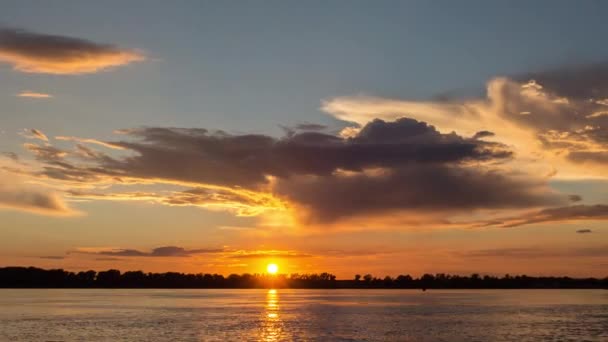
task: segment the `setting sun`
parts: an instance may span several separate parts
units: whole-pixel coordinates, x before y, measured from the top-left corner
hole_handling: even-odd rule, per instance
[[[278,272],[278,268],[277,264],[271,263],[272,264],[268,264],[266,269],[269,274],[276,274]]]

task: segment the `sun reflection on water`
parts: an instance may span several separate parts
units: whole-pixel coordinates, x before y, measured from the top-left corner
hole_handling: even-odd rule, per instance
[[[284,340],[285,336],[284,326],[282,321],[279,316],[279,299],[277,289],[272,289],[267,292],[265,310],[262,322],[261,337],[260,335],[261,341],[273,342],[274,341],[280,341]]]

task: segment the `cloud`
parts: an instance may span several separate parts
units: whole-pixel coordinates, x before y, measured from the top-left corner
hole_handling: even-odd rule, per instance
[[[601,62],[588,65],[573,65],[555,68],[546,71],[525,73],[514,77],[517,80],[524,82],[533,79],[546,86],[560,96],[569,98],[586,100],[594,98],[601,98],[608,93],[608,62]]]
[[[111,257],[101,257],[99,258],[95,258],[96,261],[120,261],[125,260],[121,258]]]
[[[501,166],[514,156],[506,145],[480,139],[492,136],[488,131],[479,132],[470,138],[451,133],[441,133],[426,123],[407,118],[400,118],[393,121],[373,120],[359,129],[356,135],[348,137],[318,132],[298,132],[279,138],[263,135],[236,135],[203,129],[163,128],[143,128],[121,131],[129,140],[110,142],[94,142],[98,145],[109,144],[123,149],[128,155],[116,157],[77,144],[75,151],[62,150],[49,145],[25,144],[43,166],[37,175],[58,181],[92,184],[161,183],[192,187],[182,191],[146,192],[102,192],[68,191],[69,196],[86,199],[141,200],[176,206],[184,205],[233,210],[241,216],[256,216],[271,210],[298,212],[302,222],[327,223],[350,217],[399,212],[412,212],[452,214],[462,210],[526,208],[568,204],[568,197],[554,192],[545,184],[545,180],[506,170]],[[87,139],[65,138],[79,142]]]
[[[74,251],[75,253],[94,254],[118,257],[187,257],[198,254],[203,254],[222,253],[224,249],[196,249],[188,250],[181,247],[169,246],[153,248],[150,252],[146,252],[134,249],[108,248],[79,248]]]
[[[77,38],[36,33],[18,29],[0,28],[0,61],[11,64],[14,70],[29,73],[62,74],[82,74],[99,72],[106,69],[144,60],[145,56],[139,51],[124,49],[108,44],[101,44]]]
[[[575,257],[608,257],[608,245],[606,246],[576,248],[555,248],[533,247],[502,248],[455,252],[456,255],[467,258],[512,258],[523,259],[546,258]]]
[[[135,249],[111,248],[106,247],[96,248],[78,248],[67,253],[91,254],[100,255],[109,258],[122,257],[120,258],[137,257],[190,257],[198,255],[214,255],[219,258],[234,259],[282,258],[296,259],[313,257],[312,255],[295,251],[271,250],[230,250],[223,248],[213,248],[187,249],[180,247],[172,246],[156,247],[148,252]]]
[[[400,118],[393,121],[374,120],[363,126],[352,137],[316,132],[296,132],[280,138],[247,134],[237,135],[203,129],[163,128],[157,127],[122,130],[120,134],[131,139],[109,142],[90,140],[101,147],[107,144],[122,149],[120,157],[98,151],[80,144],[90,139],[68,137],[62,140],[77,142],[73,152],[48,145],[24,144],[43,166],[31,176],[83,187],[98,187],[104,191],[67,190],[66,194],[73,198],[94,200],[147,201],[170,206],[195,206],[211,209],[230,210],[241,216],[259,216],[274,210],[284,212],[303,224],[327,224],[357,217],[407,214],[421,222],[429,219],[446,221],[446,217],[481,210],[501,210],[526,209],[568,204],[573,198],[550,189],[545,178],[532,176],[504,166],[513,159],[513,153],[505,144],[484,140],[494,136],[488,131],[478,131],[469,138],[453,133],[442,133],[426,123],[407,118]],[[117,184],[145,184],[174,185],[187,188],[179,191],[125,192],[107,188]]]
[[[521,209],[566,203],[567,199],[550,190],[542,180],[530,178],[520,178],[481,168],[463,168],[451,166],[423,165],[412,165],[377,174],[359,174],[347,176],[307,177],[277,182],[276,191],[300,206],[298,212],[306,222],[331,222],[341,218],[379,214],[407,212],[411,215],[445,215],[445,213],[456,213],[471,212],[476,209]]]
[[[122,159],[112,158],[104,155],[97,160],[97,166],[104,169],[106,174],[146,178],[166,179],[185,182],[248,187],[252,188],[269,183],[268,176],[286,178],[296,175],[329,175],[339,170],[359,172],[367,168],[395,167],[412,163],[461,163],[475,161],[479,162],[509,158],[511,153],[506,146],[496,143],[461,137],[455,134],[442,134],[424,123],[409,119],[403,118],[393,122],[375,121],[364,127],[356,137],[344,138],[324,133],[306,132],[279,139],[263,135],[232,135],[222,132],[210,132],[204,129],[148,128],[131,130],[126,133],[141,141],[123,141],[110,143],[136,154]],[[41,160],[56,162],[63,157],[58,149],[27,145]],[[83,173],[92,170],[83,168]]]
[[[78,212],[70,208],[57,193],[50,191],[45,191],[33,188],[22,183],[22,180],[13,177],[3,172],[0,175],[2,178],[0,181],[0,208],[22,211],[41,215],[60,216],[70,216],[77,215]]]
[[[70,197],[81,199],[100,200],[123,201],[146,201],[171,206],[193,206],[211,209],[220,209],[233,211],[239,216],[256,216],[268,210],[281,210],[285,209],[285,205],[281,200],[276,198],[269,194],[234,188],[210,186],[206,188],[197,188],[180,191],[152,192],[111,192],[107,193],[73,190],[66,191]]]
[[[514,77],[496,77],[488,82],[486,96],[480,98],[416,101],[360,96],[334,98],[323,102],[323,110],[342,120],[347,127],[341,133],[330,133],[322,125],[304,124],[286,128],[284,137],[276,137],[259,134],[233,134],[201,128],[146,127],[119,131],[122,141],[110,141],[70,137],[59,138],[76,143],[75,150],[58,149],[49,145],[25,144],[42,166],[31,176],[81,186],[97,187],[103,191],[68,191],[69,196],[83,199],[142,200],[173,206],[196,206],[212,209],[231,210],[242,216],[266,215],[269,211],[283,211],[297,218],[297,222],[304,225],[330,224],[372,217],[408,217],[413,222],[465,222],[462,218],[472,214],[481,225],[511,227],[540,222],[605,219],[601,208],[588,204],[570,205],[582,198],[578,195],[562,194],[552,189],[548,183],[551,178],[605,177],[608,165],[608,116],[601,114],[608,109],[608,89],[594,73],[602,74],[604,66],[585,68],[566,68]],[[116,185],[159,184],[182,188],[148,192],[124,192],[111,189]],[[107,147],[109,151],[98,151],[91,145]]]
[[[577,151],[568,153],[568,158],[574,162],[585,163],[594,163],[602,165],[608,165],[608,151]]]
[[[229,258],[236,259],[265,259],[269,258],[288,259],[292,259],[309,258],[314,256],[310,254],[308,254],[290,251],[238,251],[230,255]]]
[[[473,139],[481,139],[489,137],[492,137],[496,135],[492,132],[488,131],[479,131],[474,134]]]
[[[280,126],[285,132],[287,136],[292,136],[298,132],[307,131],[322,131],[327,129],[328,127],[324,125],[317,124],[311,123],[302,123],[294,126],[284,126],[280,125]]]
[[[363,95],[336,97],[323,101],[322,110],[347,123],[344,134],[351,135],[358,130],[357,126],[364,125],[375,118],[391,120],[401,116],[406,116],[435,125],[440,132],[456,132],[461,135],[473,135],[477,132],[489,131],[496,135],[483,137],[508,145],[518,157],[514,164],[520,169],[536,174],[558,170],[557,177],[564,178],[605,177],[608,167],[608,80],[608,62],[593,65],[557,68],[552,70],[508,77],[495,77],[487,83],[485,97],[472,97],[460,99],[417,101],[402,99],[392,99]]]
[[[105,147],[111,149],[120,150],[125,149],[120,146],[116,145],[106,142],[95,139],[87,138],[82,138],[70,136],[56,136],[55,138],[56,140],[67,141],[72,141],[77,142],[97,145]]]
[[[20,134],[24,137],[30,139],[36,139],[41,140],[45,142],[49,141],[48,137],[41,131],[37,129],[32,128],[30,129],[24,129]]]
[[[2,152],[1,154],[7,158],[8,158],[15,162],[19,162],[19,157],[16,153],[12,152]]]
[[[305,131],[321,131],[327,128],[327,126],[318,124],[310,123],[301,123],[303,124],[299,124],[294,127],[296,130]]]
[[[483,225],[487,226],[514,227],[537,223],[560,222],[585,221],[590,220],[608,220],[608,205],[602,204],[594,205],[577,205],[542,209],[538,211],[526,214],[500,219],[496,221],[488,222]]]
[[[581,234],[586,234],[594,232],[590,229],[580,229],[575,232]]]
[[[61,260],[65,259],[65,256],[40,256],[37,258],[44,259],[57,260]]]
[[[48,99],[53,97],[51,94],[37,92],[26,90],[17,94],[16,96],[21,97],[27,98],[44,99]]]

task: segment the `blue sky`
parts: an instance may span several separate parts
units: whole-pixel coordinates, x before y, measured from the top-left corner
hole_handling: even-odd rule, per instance
[[[448,92],[481,92],[486,81],[495,75],[510,75],[566,64],[601,60],[608,52],[603,42],[606,30],[604,4],[591,1],[572,6],[570,2],[513,2],[498,4],[481,1],[449,2],[386,2],[379,6],[370,2],[298,2],[235,3],[185,2],[175,7],[162,2],[106,2],[97,4],[59,1],[51,3],[6,2],[0,17],[2,25],[63,35],[71,35],[145,50],[155,60],[116,72],[68,77],[14,74],[5,66],[2,71],[5,110],[16,114],[6,116],[23,118],[22,126],[29,126],[28,120],[38,120],[37,127],[67,131],[71,125],[95,134],[106,134],[117,127],[148,125],[202,126],[221,129],[278,132],[277,124],[287,125],[303,121],[327,123],[332,122],[318,110],[321,99],[361,93],[411,99],[424,99]],[[56,100],[43,116],[34,114],[37,110],[8,95],[29,88],[54,94]]]

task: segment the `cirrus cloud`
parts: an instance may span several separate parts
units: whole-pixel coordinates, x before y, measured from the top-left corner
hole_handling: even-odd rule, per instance
[[[24,98],[43,99],[49,99],[53,97],[53,96],[47,93],[37,92],[28,90],[24,90],[16,95],[16,96]]]

